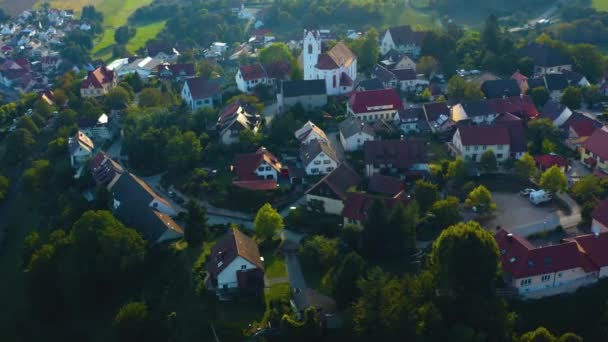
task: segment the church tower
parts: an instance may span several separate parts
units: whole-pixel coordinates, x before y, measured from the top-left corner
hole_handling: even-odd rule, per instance
[[[321,53],[321,43],[320,32],[317,30],[304,30],[303,49],[302,53],[303,59],[303,67],[304,80],[312,80],[316,79],[315,70],[315,65],[317,64],[318,58]]]

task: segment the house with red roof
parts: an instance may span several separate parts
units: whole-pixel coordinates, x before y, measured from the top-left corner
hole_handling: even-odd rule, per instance
[[[601,275],[605,276],[608,271],[608,232],[604,232],[570,238],[559,244],[541,247],[535,247],[527,240],[501,228],[495,235],[499,250],[505,282],[523,296],[543,297],[543,290],[548,295],[573,291],[580,287],[594,283],[599,279]]]
[[[81,97],[85,98],[92,97],[99,97],[103,96],[108,93],[111,89],[117,86],[118,82],[118,77],[115,71],[102,66],[94,70],[89,72],[86,78],[82,83],[80,89]]]
[[[608,198],[599,203],[592,213],[592,231],[597,232],[608,231]]]
[[[222,143],[228,145],[239,142],[241,132],[247,130],[257,133],[260,127],[262,121],[261,116],[258,112],[255,107],[245,102],[237,101],[228,105],[223,109],[220,112],[216,126]]]
[[[394,196],[385,196],[373,195],[368,193],[358,192],[349,192],[345,201],[344,202],[344,207],[342,211],[343,224],[363,225],[368,212],[375,201],[383,201],[387,208],[391,209],[400,202],[405,206],[407,205],[409,201],[408,196],[401,192]]]
[[[236,155],[234,166],[234,170],[238,179],[233,181],[233,185],[250,190],[273,190],[277,188],[277,180],[280,174],[282,166],[279,160],[269,151],[265,147],[261,147],[254,153]]]
[[[317,208],[328,214],[341,215],[344,206],[344,202],[350,192],[356,191],[362,181],[362,177],[348,165],[346,163],[342,163],[335,169],[325,176],[318,182],[306,191],[306,202],[310,208]]]
[[[190,106],[192,111],[202,108],[213,108],[217,102],[221,102],[221,90],[219,82],[216,80],[212,80],[200,77],[190,78],[185,80],[181,93],[181,98]]]
[[[598,169],[608,173],[608,131],[604,128],[596,128],[591,135],[582,145],[580,150],[581,154],[581,162],[592,169]]]
[[[158,77],[162,79],[166,79],[180,82],[190,78],[194,78],[196,74],[195,71],[195,67],[193,63],[187,63],[175,64],[163,63],[157,66],[157,73]]]
[[[405,109],[402,100],[394,89],[378,89],[380,90],[360,91],[355,92],[350,96],[346,106],[347,113],[354,116],[363,121],[368,122],[373,122],[384,119],[393,121],[398,111]]]
[[[574,150],[578,150],[581,146],[593,133],[595,129],[600,128],[603,126],[600,122],[586,116],[581,113],[576,112],[571,115],[562,128],[564,129],[567,135],[565,142],[567,146]]]
[[[565,171],[568,164],[566,159],[558,155],[551,153],[553,154],[548,154],[533,156],[537,166],[540,170],[542,172],[554,166],[556,166]]]
[[[206,269],[210,276],[207,280],[206,285],[208,290],[216,291],[216,294],[221,297],[231,292],[247,292],[255,294],[262,294],[264,289],[264,268],[263,259],[260,254],[258,246],[256,242],[236,228],[232,228],[212,247],[211,252],[207,262]]]
[[[237,87],[240,91],[246,93],[250,93],[257,86],[263,85],[267,85],[269,82],[268,74],[264,68],[260,63],[255,63],[257,64],[245,65],[240,67],[236,75],[236,81]]]

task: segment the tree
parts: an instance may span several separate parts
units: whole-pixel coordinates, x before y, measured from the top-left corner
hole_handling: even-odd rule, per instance
[[[543,144],[545,151],[548,147],[545,140],[553,144],[555,144],[561,140],[561,131],[554,125],[553,121],[547,118],[542,118],[540,119],[533,120],[528,124],[527,137],[530,142],[530,153],[534,154],[543,152]]]
[[[498,19],[495,15],[491,15],[486,19],[481,35],[481,42],[484,47],[491,52],[495,53],[499,53],[499,48],[501,43],[500,30],[498,23]]]
[[[530,96],[537,107],[542,108],[546,103],[549,100],[550,96],[549,92],[544,88],[546,87],[539,87],[541,86],[533,88],[529,90]]]
[[[491,173],[496,171],[497,169],[497,160],[495,155],[491,148],[482,154],[480,161],[480,165],[481,169],[487,173]]]
[[[578,181],[572,186],[572,192],[578,202],[583,203],[591,200],[595,198],[604,198],[606,194],[608,182],[594,175],[589,175],[582,178]]]
[[[121,108],[127,104],[130,100],[130,95],[128,91],[124,88],[120,86],[117,86],[110,90],[105,96],[105,102],[106,106],[110,108],[110,109]]]
[[[434,58],[430,56],[422,56],[418,62],[416,66],[416,71],[419,73],[424,74],[427,78],[434,72],[438,70],[439,65],[438,61]]]
[[[6,177],[0,175],[0,202],[4,201],[7,197],[8,196],[9,184],[9,179]]]
[[[557,341],[560,342],[583,342],[583,339],[579,336],[573,333],[566,333],[562,335],[561,335]]]
[[[534,62],[531,58],[526,56],[527,57],[523,57],[518,61],[517,66],[517,68],[521,74],[526,75],[532,75],[534,72]]]
[[[128,342],[146,340],[147,332],[150,324],[148,310],[147,306],[145,302],[129,302],[120,308],[114,319],[113,326],[116,335],[119,341]]]
[[[416,251],[416,227],[419,220],[418,214],[419,206],[415,203],[411,203],[405,208],[401,202],[398,202],[392,210],[387,227],[387,233],[385,237],[387,244],[383,254],[390,256],[406,256],[410,255]]]
[[[160,90],[161,89],[155,88],[146,88],[141,91],[138,98],[139,100],[139,106],[144,107],[156,107],[161,105],[163,101],[163,95]]]
[[[437,185],[423,180],[419,180],[415,182],[414,191],[414,197],[419,206],[422,213],[426,213],[429,209],[439,198],[439,194]]]
[[[478,101],[483,99],[484,98],[484,94],[480,87],[477,83],[472,82],[468,82],[465,87],[463,100],[468,101]]]
[[[284,227],[283,218],[268,202],[259,209],[257,213],[253,224],[255,233],[258,237],[264,240],[272,240],[276,233]]]
[[[594,106],[596,103],[600,102],[602,98],[602,94],[598,85],[591,85],[582,88],[582,95],[585,102],[590,107]]]
[[[178,134],[169,139],[166,146],[168,156],[167,165],[169,171],[173,174],[177,174],[190,171],[195,168],[202,155],[202,147],[198,138],[192,131],[188,131],[182,134]]]
[[[24,186],[27,191],[32,194],[42,195],[47,191],[51,183],[52,169],[49,160],[37,160],[32,163],[31,167],[25,170],[22,177]]]
[[[259,54],[259,59],[260,63],[265,64],[270,64],[278,62],[286,62],[293,66],[295,59],[291,51],[287,45],[283,43],[273,43],[268,46],[260,50]]]
[[[386,206],[384,201],[379,200],[375,200],[368,211],[364,222],[363,223],[364,228],[363,231],[364,237],[363,241],[366,252],[369,255],[376,255],[384,250],[385,236],[378,233],[387,229],[388,225],[388,215]]]
[[[125,45],[136,33],[136,29],[133,27],[126,25],[117,28],[114,33],[114,39],[118,45]]]
[[[519,338],[519,342],[556,342],[557,340],[555,336],[544,327],[540,327],[535,330],[524,334]]]
[[[331,291],[332,295],[336,301],[338,307],[343,308],[347,307],[360,293],[358,287],[357,289],[356,281],[363,276],[366,268],[366,264],[362,257],[355,252],[351,252],[339,260],[339,263],[330,271],[326,277],[325,282],[327,286]]]
[[[573,61],[573,66],[574,70],[579,72],[586,76],[590,83],[595,83],[603,74],[605,69],[604,62],[604,58],[597,46],[590,44],[578,44],[571,47],[569,51]]]
[[[430,258],[431,268],[440,287],[451,293],[484,297],[492,294],[499,269],[500,255],[496,241],[491,234],[474,221],[470,221],[452,226],[443,231],[433,244]]]
[[[378,38],[378,32],[373,28],[369,29],[363,38],[362,37],[363,41],[361,45],[361,51],[355,55],[359,56],[358,57],[358,62],[360,66],[363,70],[371,70],[378,60],[379,53]]]
[[[429,213],[431,226],[437,229],[442,230],[461,221],[462,217],[460,213],[460,202],[457,197],[449,196],[444,200],[440,200],[434,203],[430,209]]]
[[[466,206],[470,208],[474,208],[475,211],[479,213],[485,213],[490,212],[496,209],[496,204],[492,200],[492,196],[490,192],[487,188],[480,184],[477,188],[473,189],[467,197],[465,201]]]
[[[457,158],[453,161],[449,162],[447,175],[448,179],[452,181],[457,185],[462,184],[467,176],[467,169],[464,161],[460,158]]]
[[[206,213],[205,209],[200,206],[197,202],[191,200],[187,204],[187,213],[185,221],[185,228],[184,237],[188,243],[188,247],[199,247],[204,240],[207,234],[207,220]]]
[[[582,98],[582,92],[580,88],[572,86],[568,86],[564,91],[561,98],[561,103],[566,106],[572,110],[575,110],[581,108]]]
[[[326,270],[335,265],[338,260],[339,249],[338,246],[338,239],[330,239],[320,235],[316,235],[303,242],[300,248],[301,259],[305,262],[309,263],[312,267]]]
[[[553,194],[556,194],[563,191],[567,190],[567,178],[563,170],[555,165],[545,171],[541,176],[540,181],[540,187],[545,190]]]
[[[256,96],[252,95],[245,94],[241,94],[231,97],[226,103],[227,105],[238,101],[249,104],[250,105],[254,107],[257,111],[257,112],[262,113],[264,109],[264,105]]]
[[[23,116],[19,121],[17,127],[18,128],[27,130],[34,136],[38,135],[40,131],[40,129],[33,120],[30,116]]]
[[[535,176],[537,172],[536,163],[533,157],[529,153],[525,153],[521,158],[515,161],[514,166],[514,173],[519,177],[523,179],[528,179]]]
[[[450,98],[456,99],[460,99],[464,98],[465,94],[466,84],[467,84],[463,77],[459,76],[460,75],[455,75],[448,81],[447,94]]]
[[[196,70],[197,76],[208,78],[214,78],[222,76],[223,70],[220,65],[209,60],[204,59],[196,64]]]

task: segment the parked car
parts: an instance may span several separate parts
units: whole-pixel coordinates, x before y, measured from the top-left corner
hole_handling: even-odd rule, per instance
[[[174,191],[170,191],[169,190],[168,195],[170,198],[174,198],[176,195]]]
[[[553,199],[551,193],[547,192],[544,190],[539,190],[531,193],[530,192],[529,198],[530,202],[536,205],[538,205],[549,201]]]
[[[520,195],[525,197],[529,197],[530,193],[534,192],[535,191],[537,190],[531,188],[527,188],[525,189],[524,189],[520,191]]]

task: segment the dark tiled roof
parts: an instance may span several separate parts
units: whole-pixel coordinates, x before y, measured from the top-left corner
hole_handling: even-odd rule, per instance
[[[98,185],[104,185],[109,183],[118,175],[122,174],[125,170],[120,165],[103,152],[98,152],[89,162],[89,168],[92,174],[95,181]]]
[[[322,95],[326,94],[326,84],[324,80],[297,80],[293,81],[281,81],[284,98],[285,97],[295,97],[309,95]]]
[[[520,54],[531,58],[536,66],[550,67],[573,64],[572,63],[571,59],[559,50],[550,46],[534,43],[525,47],[520,50]]]
[[[392,164],[394,167],[403,169],[408,168],[414,164],[419,163],[425,163],[427,160],[426,144],[421,140],[415,139],[405,139],[401,140],[366,141],[364,145],[364,160],[365,164]]]
[[[353,81],[347,73],[343,72],[340,77],[339,84],[342,87],[349,87],[353,85]]]
[[[360,81],[357,85],[356,88],[362,90],[375,90],[384,89],[384,86],[380,80],[376,78],[372,78],[374,79],[369,79]]]
[[[543,107],[542,111],[539,118],[545,118],[549,119],[553,121],[557,119],[567,108],[566,106],[558,102],[552,101],[548,101]]]
[[[343,200],[346,198],[347,192],[350,188],[356,188],[361,182],[362,178],[349,166],[345,163],[341,163],[338,167],[328,174],[306,192],[309,193],[318,194],[317,190],[323,186],[327,186],[337,197]]]
[[[325,141],[320,141],[316,139],[308,143],[301,144],[300,149],[300,159],[305,166],[309,164],[312,160],[322,152],[335,161],[338,162],[338,159],[335,152],[329,144]]]
[[[399,117],[402,121],[412,121],[417,120],[423,117],[424,115],[424,111],[422,107],[409,107],[409,108],[402,110],[401,109],[398,113]]]
[[[206,79],[201,77],[189,79],[185,80],[190,90],[193,99],[202,99],[209,98],[214,96],[220,92],[220,86],[218,81]]]
[[[396,78],[396,79],[400,81],[415,80],[417,79],[417,74],[415,70],[411,69],[398,69],[392,71]]]
[[[399,110],[403,108],[403,103],[401,99],[394,89],[384,89],[380,90],[362,91],[353,93],[349,99],[349,105],[355,113],[363,113],[375,111],[378,111],[377,107],[383,107],[383,110],[390,109]]]
[[[377,64],[372,71],[372,75],[383,83],[388,83],[394,80],[395,80],[395,75],[391,71],[386,68],[382,66]]]
[[[444,115],[448,117],[450,116],[450,109],[445,102],[437,102],[435,103],[423,104],[423,109],[429,121],[434,121],[438,119],[440,115]]]
[[[598,128],[593,133],[588,139],[584,142],[583,147],[587,150],[597,155],[604,160],[608,160],[608,132],[602,129]]]
[[[246,65],[239,68],[242,78],[246,81],[254,80],[258,79],[267,78],[268,76],[265,70],[262,65],[258,63],[259,64]]]
[[[544,76],[547,89],[551,91],[556,90],[563,90],[568,87],[569,83],[568,84],[568,80],[565,75],[561,74],[547,74]]]
[[[347,194],[347,198],[344,202],[344,207],[342,211],[342,216],[349,219],[353,219],[362,222],[365,220],[368,211],[376,200],[384,201],[387,208],[392,209],[399,201],[406,205],[408,201],[407,197],[402,194],[395,197],[381,197],[359,192],[352,192]]]
[[[458,128],[463,146],[486,145],[510,145],[511,141],[508,128],[503,126],[494,126],[479,125],[477,126],[462,126]]]
[[[502,80],[494,80],[486,81],[481,85],[481,89],[487,98],[501,98],[505,96],[519,96],[521,91],[516,80],[512,79],[508,79]]]
[[[159,74],[166,72],[170,72],[173,77],[180,76],[184,76],[191,77],[195,75],[195,68],[194,64],[190,63],[184,63],[182,64],[164,64],[158,65],[157,70]]]
[[[153,57],[157,56],[161,52],[166,54],[169,55],[173,55],[174,53],[174,48],[169,43],[165,42],[153,41],[151,41],[146,44],[146,48],[149,56]]]
[[[283,79],[289,76],[291,69],[289,63],[282,61],[272,63],[263,65],[263,67],[268,77],[272,79]]]
[[[392,39],[396,46],[413,44],[421,46],[426,36],[426,32],[417,31],[413,31],[409,25],[405,25],[401,26],[390,27],[389,29]]]
[[[257,244],[249,237],[236,228],[233,228],[220,239],[212,248],[207,265],[207,271],[216,277],[239,256],[253,264],[260,269],[264,269],[260,256],[259,250]]]
[[[375,138],[375,132],[373,128],[368,124],[357,118],[352,116],[349,116],[343,121],[339,125],[339,131],[344,137],[346,139],[360,132],[365,133]]]
[[[367,190],[370,192],[379,193],[387,195],[394,196],[403,191],[404,187],[403,182],[399,178],[377,174],[373,174],[369,179]]]

